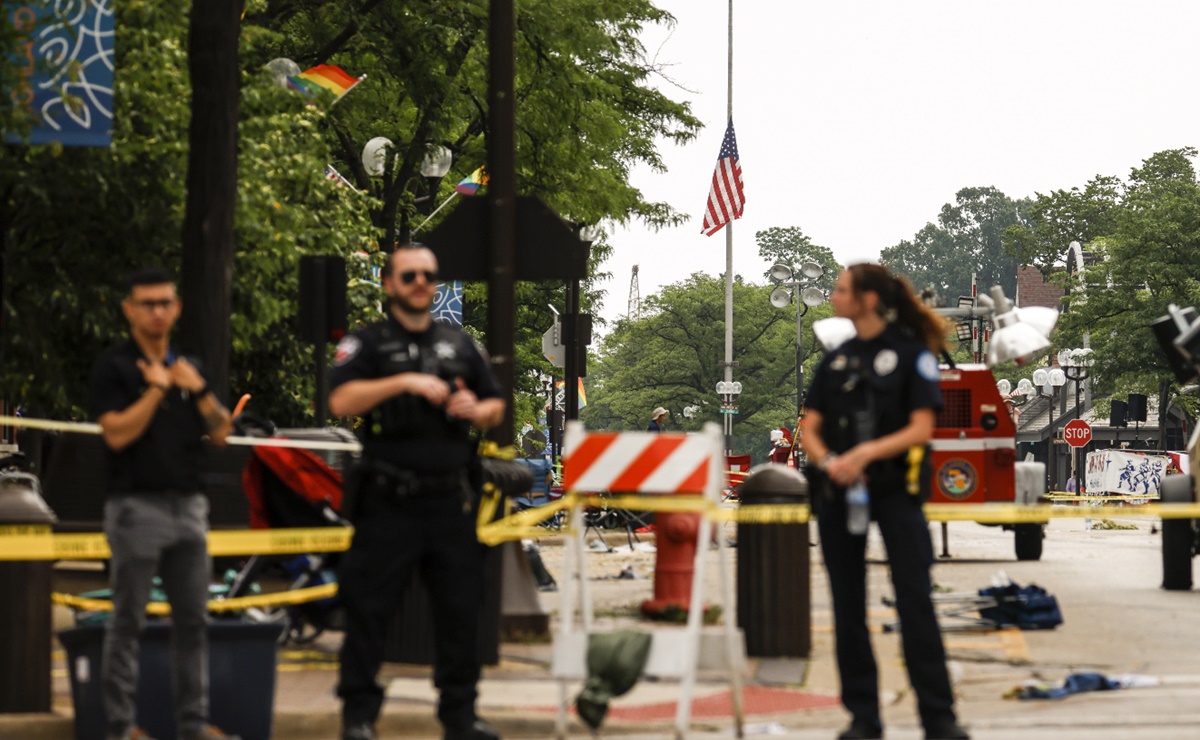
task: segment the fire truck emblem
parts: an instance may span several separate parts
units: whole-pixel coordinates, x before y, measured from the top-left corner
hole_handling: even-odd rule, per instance
[[[969,497],[976,489],[979,478],[978,474],[974,466],[966,460],[959,458],[953,458],[944,463],[940,468],[937,475],[938,486],[941,492],[949,498],[959,500]]]

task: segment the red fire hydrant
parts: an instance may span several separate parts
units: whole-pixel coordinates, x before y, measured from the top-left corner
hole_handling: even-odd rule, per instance
[[[655,519],[657,532],[654,598],[642,603],[641,610],[648,618],[662,618],[670,607],[676,607],[685,613],[689,610],[694,574],[694,562],[698,540],[701,513],[658,512]]]

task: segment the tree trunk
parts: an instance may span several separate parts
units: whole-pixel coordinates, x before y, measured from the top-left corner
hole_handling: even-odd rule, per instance
[[[183,251],[181,285],[183,308],[181,320],[182,345],[203,361],[210,386],[221,400],[229,403],[229,370],[231,347],[231,295],[237,172],[237,127],[239,115],[239,75],[238,46],[242,0],[198,0],[193,3],[189,39],[189,71],[192,88],[192,117],[190,126],[186,208],[182,239]]]

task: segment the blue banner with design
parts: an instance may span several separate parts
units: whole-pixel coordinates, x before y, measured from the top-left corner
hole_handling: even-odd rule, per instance
[[[432,308],[432,313],[435,320],[457,326],[462,326],[463,290],[462,281],[454,281],[439,284]]]
[[[41,144],[59,142],[65,145],[108,147],[111,143],[114,100],[114,18],[111,0],[10,0],[0,5],[19,38],[14,61],[21,75],[15,89],[6,92],[30,115],[32,126],[27,139],[10,132],[5,135],[7,142]]]

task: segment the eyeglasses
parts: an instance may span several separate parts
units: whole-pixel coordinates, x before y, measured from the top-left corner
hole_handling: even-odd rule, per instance
[[[436,272],[429,270],[417,271],[419,270],[408,270],[399,273],[399,277],[403,284],[408,285],[413,283],[419,275],[423,277],[426,283],[431,284],[437,282],[438,276]]]
[[[135,301],[134,305],[141,309],[148,311],[152,311],[156,309],[168,309],[175,304],[176,299],[172,298],[170,299],[161,299],[153,300],[147,299]]]

